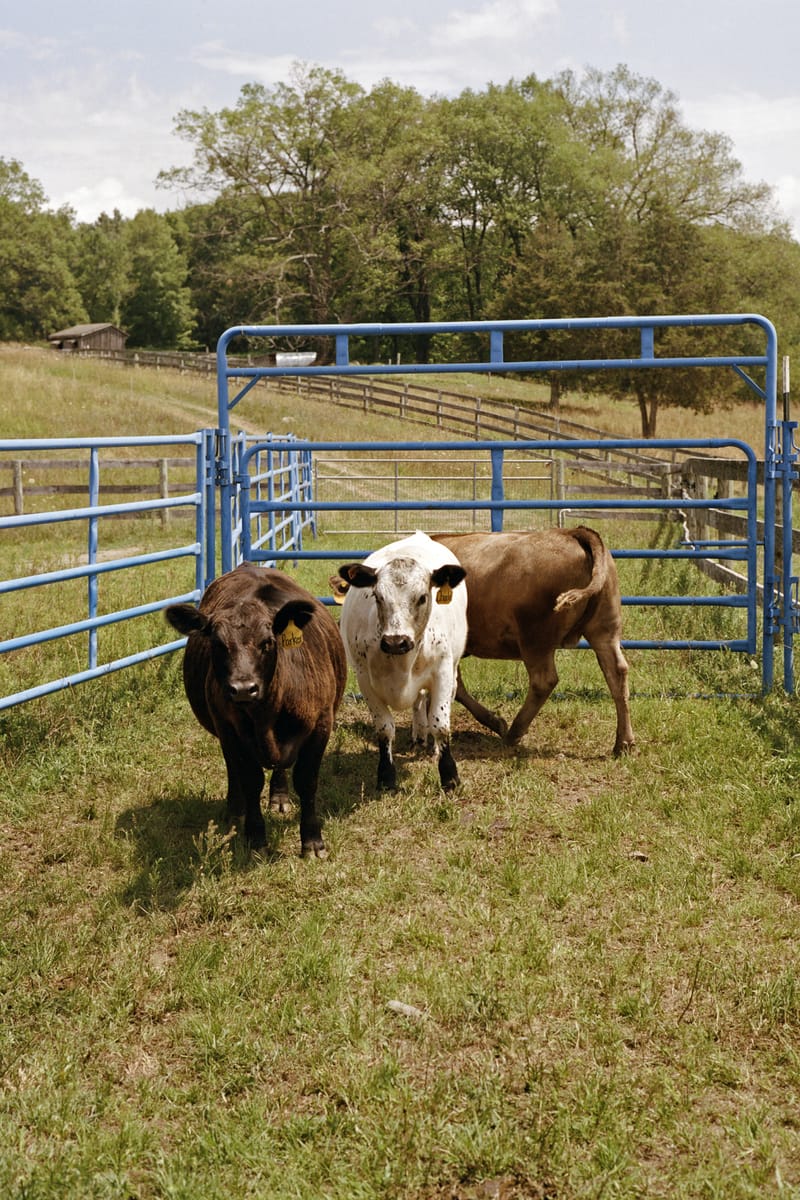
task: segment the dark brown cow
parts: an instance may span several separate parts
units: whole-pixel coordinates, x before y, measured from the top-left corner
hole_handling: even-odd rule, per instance
[[[319,768],[346,682],[346,657],[338,626],[322,604],[285,574],[276,570],[243,564],[209,584],[197,609],[188,603],[167,607],[166,618],[180,633],[188,635],[183,664],[185,690],[196,719],[220,741],[228,776],[227,805],[230,818],[244,816],[244,834],[254,848],[265,845],[266,829],[260,803],[266,770],[271,769],[269,807],[284,813],[288,802],[287,768],[293,768],[293,781],[300,800],[300,831],[302,854],[324,857],[325,850],[316,803]]]
[[[635,745],[629,708],[628,665],[621,649],[621,603],[615,562],[597,532],[582,526],[568,530],[553,529],[539,532],[475,533],[438,535],[435,539],[451,549],[467,571],[468,631],[466,654],[489,659],[522,660],[530,677],[528,695],[510,727],[468,693],[459,674],[456,697],[481,723],[503,736],[508,744],[518,743],[558,682],[554,653],[560,647],[574,647],[583,636],[593,649],[616,705],[617,723],[614,755],[618,755]]]

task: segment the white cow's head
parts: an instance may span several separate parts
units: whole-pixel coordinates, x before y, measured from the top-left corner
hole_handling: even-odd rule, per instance
[[[430,618],[433,589],[452,589],[464,580],[466,572],[459,564],[445,564],[431,571],[413,558],[398,557],[375,569],[360,563],[346,564],[339,568],[339,575],[349,587],[371,589],[375,600],[378,639],[381,650],[388,655],[401,655],[409,653],[419,646]]]

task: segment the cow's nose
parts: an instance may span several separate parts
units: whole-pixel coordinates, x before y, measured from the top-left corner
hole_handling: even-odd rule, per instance
[[[259,698],[260,691],[258,682],[249,682],[233,683],[229,683],[228,693],[231,700],[238,703],[243,703],[255,700]]]
[[[392,655],[402,655],[410,652],[413,648],[414,643],[412,638],[406,635],[384,635],[381,639],[380,647],[384,653]]]

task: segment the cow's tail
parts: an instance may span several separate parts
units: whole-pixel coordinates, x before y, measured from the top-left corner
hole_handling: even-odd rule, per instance
[[[579,526],[566,532],[576,539],[592,561],[592,571],[590,581],[586,587],[571,589],[561,593],[557,598],[554,607],[555,611],[559,611],[590,599],[601,591],[607,579],[611,557],[599,535],[595,531],[583,526]]]

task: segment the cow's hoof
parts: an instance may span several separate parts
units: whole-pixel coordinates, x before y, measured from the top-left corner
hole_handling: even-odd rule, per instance
[[[269,808],[271,812],[282,814],[289,813],[291,804],[288,795],[281,795],[277,794],[269,798]]]
[[[301,856],[303,859],[316,858],[324,861],[328,856],[327,848],[322,844],[304,844],[301,849]]]
[[[379,773],[376,782],[376,790],[379,792],[393,792],[397,791],[397,778],[395,770],[387,770]]]
[[[616,758],[632,753],[636,747],[636,742],[632,740],[630,741],[626,741],[619,744],[615,744],[613,751],[613,756]]]

